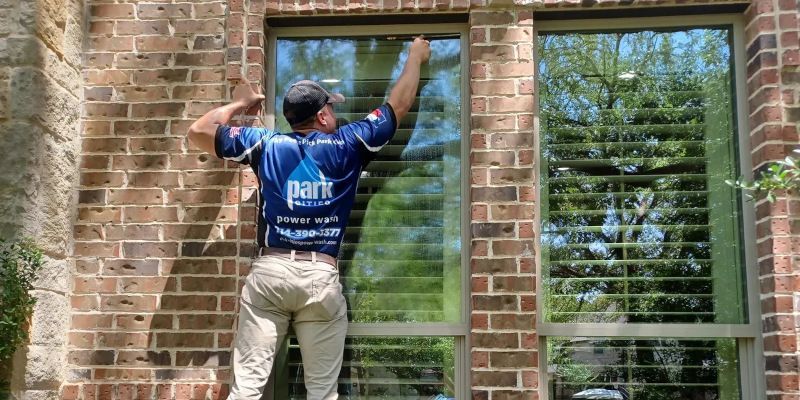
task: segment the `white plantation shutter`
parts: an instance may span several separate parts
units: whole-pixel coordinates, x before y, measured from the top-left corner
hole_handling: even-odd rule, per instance
[[[543,321],[564,328],[577,324],[609,328],[595,337],[547,337],[548,388],[552,400],[589,398],[590,394],[628,399],[739,399],[736,339],[721,338],[697,339],[636,337],[611,337],[614,325],[696,324],[697,330],[687,329],[686,336],[700,337],[704,325],[747,323],[737,194],[723,182],[736,175],[736,137],[731,90],[732,75],[729,28],[705,28],[573,33],[540,33],[541,199]]]

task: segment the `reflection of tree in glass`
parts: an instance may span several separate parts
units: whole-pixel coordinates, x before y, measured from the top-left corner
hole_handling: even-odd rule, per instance
[[[720,271],[730,271],[729,286],[736,286],[735,240],[732,235],[731,212],[736,203],[715,185],[731,172],[718,166],[731,160],[718,152],[727,151],[732,135],[730,91],[730,59],[727,30],[700,29],[674,32],[635,32],[600,34],[547,34],[540,43],[540,58],[543,170],[547,203],[543,205],[543,248],[546,321],[555,322],[658,323],[735,322],[738,314],[736,290],[720,282]],[[581,390],[628,382],[635,399],[701,399],[730,398],[718,384],[724,374],[716,354],[726,351],[719,343],[664,340],[626,340],[594,342],[587,338],[571,338],[548,343],[548,358],[555,367],[553,382],[556,399],[566,399]],[[592,365],[586,357],[606,360]],[[724,292],[733,293],[725,305]],[[699,390],[694,384],[709,384]],[[654,387],[636,385],[652,382]]]
[[[576,35],[549,35],[542,40],[540,69],[544,142],[543,155],[548,164],[549,213],[544,232],[549,256],[549,316],[553,322],[694,322],[715,320],[710,277],[710,242],[707,155],[709,122],[708,118],[731,109],[727,99],[717,99],[728,79],[727,31],[693,30],[684,32],[648,32]],[[721,130],[730,127],[719,123]]]

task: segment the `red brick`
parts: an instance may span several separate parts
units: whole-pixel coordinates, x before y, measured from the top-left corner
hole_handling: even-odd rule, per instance
[[[131,76],[129,71],[117,70],[88,70],[83,72],[84,83],[91,85],[114,85],[127,84],[130,82]]]
[[[168,138],[134,138],[130,139],[129,144],[131,152],[135,153],[144,152],[176,152],[182,150],[183,138],[178,138],[170,137]]]
[[[157,172],[153,171],[147,172],[128,172],[128,187],[138,187],[145,188],[160,187],[166,189],[180,185],[179,184],[179,172],[167,172],[161,171]]]
[[[213,346],[214,333],[190,333],[160,332],[156,334],[156,345],[161,348],[176,347],[183,347],[208,348]]]
[[[527,314],[505,313],[493,313],[490,317],[490,328],[493,330],[518,330],[529,331],[535,328],[535,314],[531,313]]]
[[[133,51],[133,38],[129,37],[123,37],[113,36],[111,37],[93,37],[89,38],[88,49],[91,51]]]
[[[192,71],[191,80],[193,82],[214,82],[214,83],[223,81],[225,77],[225,69],[204,69],[202,70],[196,70]]]
[[[158,225],[141,225],[127,224],[125,225],[113,225],[105,227],[106,236],[106,240],[147,240],[154,241],[160,239],[160,230]]]
[[[116,278],[105,278],[95,277],[93,278],[78,278],[74,279],[74,284],[73,289],[74,293],[115,293],[117,290],[117,282]]]
[[[78,213],[78,221],[82,222],[97,223],[117,223],[121,222],[121,211],[119,208],[111,207],[87,207],[85,208],[79,208]]]
[[[225,53],[220,51],[213,51],[209,52],[181,53],[176,54],[175,66],[190,66],[194,67],[199,66],[215,66],[224,65],[225,59]]]
[[[471,218],[474,221],[486,221],[488,216],[488,206],[484,205],[476,205],[472,205]]]
[[[117,117],[126,117],[128,114],[128,105],[124,104],[115,104],[93,103],[84,103],[83,107],[86,117],[90,119],[104,118],[108,117],[112,118]]]
[[[114,60],[114,53],[96,53],[86,52],[84,56],[85,63],[84,67],[91,68],[110,68]]]
[[[497,130],[509,130],[514,129],[516,122],[516,118],[512,115],[493,115],[489,116],[472,116],[472,126],[474,129]]]
[[[489,71],[488,75],[495,78],[509,78],[516,77],[529,78],[534,75],[534,64],[531,62],[510,62],[506,63],[494,63],[489,65]]]
[[[501,256],[504,255],[510,256],[534,254],[534,246],[532,241],[528,240],[496,240],[492,242],[492,254]]]
[[[490,366],[493,368],[535,368],[538,364],[538,353],[530,351],[498,352],[492,351],[494,352],[490,352]]]
[[[115,87],[115,99],[119,101],[131,102],[140,101],[155,101],[166,100],[169,98],[166,87],[149,87],[134,86],[130,87]]]
[[[126,293],[151,293],[174,292],[177,290],[177,278],[171,277],[131,277],[129,278],[121,278],[121,292]]]
[[[112,168],[116,170],[133,170],[164,169],[166,166],[168,155],[158,154],[154,155],[135,155],[113,156],[112,161]]]
[[[169,35],[169,24],[167,20],[155,20],[151,21],[120,21],[116,22],[116,34],[121,35]]]
[[[172,59],[172,53],[116,53],[115,58],[117,68],[168,68]]]
[[[493,283],[492,292],[506,292],[510,293],[531,292],[535,290],[535,282],[533,276],[495,276],[493,279]]]
[[[138,17],[142,19],[182,18],[187,18],[191,17],[191,4],[189,3],[167,4],[160,3],[156,4],[138,4]]]
[[[530,43],[532,40],[532,27],[506,27],[502,28],[489,28],[489,41],[494,42],[510,43],[513,42],[523,42]]]
[[[131,258],[173,258],[178,256],[178,244],[173,242],[125,242],[123,245],[123,256]]]
[[[472,277],[471,282],[471,293],[483,293],[488,292],[488,288],[489,286],[488,281],[488,277],[482,276]]]
[[[128,19],[134,18],[134,4],[101,4],[99,5],[91,5],[90,14],[92,18]]]
[[[487,368],[489,365],[489,353],[480,351],[472,351],[471,355],[472,363],[472,368]]]
[[[156,311],[156,296],[144,295],[114,295],[112,296],[101,296],[100,303],[100,307],[102,311]]]
[[[471,179],[470,181],[473,186],[484,186],[488,185],[489,180],[488,179],[488,168],[471,168],[471,176],[470,174]]]
[[[471,316],[471,325],[470,323],[472,329],[483,330],[488,329],[488,322],[489,318],[488,314],[482,313],[477,313],[473,312]]]
[[[491,206],[490,210],[491,220],[507,220],[532,219],[534,215],[534,205],[526,205],[512,204],[510,205],[495,205]]]
[[[173,316],[166,314],[159,314],[155,315],[149,314],[121,314],[116,316],[116,323],[118,328],[129,330],[145,330],[168,329],[173,329]],[[110,340],[115,340],[114,338],[110,338]]]
[[[178,86],[173,89],[173,98],[177,99],[196,100],[209,100],[224,99],[225,95],[225,85],[193,85],[191,86]]]
[[[503,333],[497,332],[485,333],[473,332],[471,335],[473,349],[478,348],[518,348],[519,344],[518,335],[515,333]]]
[[[509,12],[481,12],[479,11],[470,13],[470,26],[491,25],[510,25],[514,20],[513,14]]]
[[[133,81],[138,85],[156,85],[180,82],[186,82],[189,70],[180,68],[174,69],[137,70],[133,72]]]
[[[111,327],[112,321],[112,315],[108,314],[81,314],[73,313],[71,316],[71,329],[86,330],[107,329]]]
[[[513,95],[516,93],[515,82],[513,79],[497,79],[493,80],[473,80],[470,85],[471,89],[473,95],[488,95],[492,96],[507,95]]]
[[[533,175],[533,171],[529,168],[498,168],[496,169],[490,169],[490,182],[492,185],[515,184],[513,183],[522,184],[532,183]]]
[[[488,241],[473,240],[472,242],[471,253],[472,257],[479,257],[488,255]]]
[[[511,61],[516,59],[515,54],[514,47],[510,45],[472,45],[470,51],[471,61]]]
[[[136,38],[136,49],[140,52],[161,52],[182,51],[189,50],[187,38],[159,36],[145,36]]]

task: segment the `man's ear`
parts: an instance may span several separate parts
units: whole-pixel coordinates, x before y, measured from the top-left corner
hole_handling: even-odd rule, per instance
[[[321,111],[317,112],[316,117],[318,123],[323,126],[327,126],[326,118],[325,117],[324,112],[325,114],[325,110],[324,107]]]

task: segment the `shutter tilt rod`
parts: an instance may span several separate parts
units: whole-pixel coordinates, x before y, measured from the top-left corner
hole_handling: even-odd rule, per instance
[[[460,34],[455,33],[453,34],[423,34],[424,39],[430,41],[437,40],[456,39],[460,38]],[[387,36],[385,40],[394,40],[411,41],[420,35],[393,35],[391,36]]]

